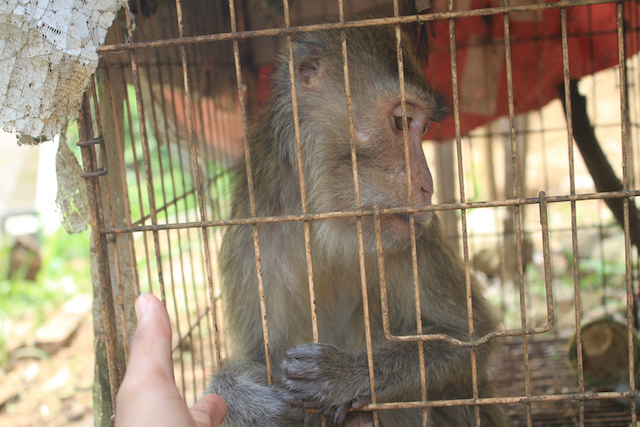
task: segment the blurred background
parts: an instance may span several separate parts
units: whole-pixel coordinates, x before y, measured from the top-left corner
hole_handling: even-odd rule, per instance
[[[0,131],[0,426],[59,425],[93,425],[91,414],[91,391],[93,376],[91,309],[90,248],[88,230],[70,236],[61,225],[56,205],[57,183],[55,169],[55,158],[59,141],[49,141],[35,147],[18,146],[15,135]]]

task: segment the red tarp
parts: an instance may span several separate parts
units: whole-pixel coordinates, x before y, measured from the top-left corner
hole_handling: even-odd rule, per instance
[[[481,125],[508,114],[507,87],[503,14],[455,19],[455,35],[457,51],[458,84],[462,135]],[[542,10],[509,14],[514,103],[516,114],[538,109],[557,97],[557,86],[563,82],[563,57],[561,39],[561,9]],[[569,77],[575,79],[618,64],[618,49],[616,3],[567,8]],[[447,99],[452,100],[451,67],[448,20],[431,21],[435,37],[429,36],[429,59],[425,74],[432,85],[442,91]],[[624,4],[625,49],[627,58],[638,51],[638,14],[640,7],[633,1]],[[456,10],[471,10],[503,6],[501,0],[455,0]],[[435,125],[428,135],[430,139],[446,139],[455,137],[453,116],[443,123]],[[267,77],[271,67],[264,67],[259,74],[259,92],[263,100],[268,88]],[[446,11],[446,0],[434,0],[430,13]],[[530,0],[510,0],[509,5],[536,3]]]

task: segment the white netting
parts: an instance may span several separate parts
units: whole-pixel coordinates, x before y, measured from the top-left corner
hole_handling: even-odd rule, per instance
[[[126,4],[126,0],[0,0],[0,127],[5,130],[22,133],[21,142],[27,142],[32,138],[54,138],[78,112],[82,96],[98,63],[97,49],[104,41],[106,33],[120,8]]]

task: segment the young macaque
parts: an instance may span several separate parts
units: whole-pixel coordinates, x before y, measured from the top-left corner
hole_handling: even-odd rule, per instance
[[[226,232],[220,254],[226,322],[233,347],[233,357],[214,374],[207,392],[220,394],[228,404],[227,426],[285,426],[320,425],[321,414],[327,416],[328,425],[342,425],[346,420],[359,425],[373,425],[372,413],[358,410],[371,401],[360,272],[357,218],[337,218],[310,221],[310,239],[319,342],[314,344],[303,223],[298,221],[259,224],[258,230],[273,376],[273,384],[268,384],[252,225],[230,227]],[[434,187],[421,142],[430,122],[441,120],[448,110],[440,95],[426,83],[422,68],[406,35],[402,39],[406,101],[406,123],[403,118],[394,27],[346,29],[349,75],[357,161],[360,206],[364,210],[430,205]],[[350,143],[349,121],[340,30],[297,35],[293,41],[293,57],[308,213],[357,211]],[[411,220],[415,225],[423,334],[443,334],[465,341],[470,340],[464,268],[457,254],[448,246],[435,213],[381,215],[381,225],[391,334],[416,335],[417,327],[411,248]],[[302,214],[288,55],[286,48],[274,74],[270,103],[250,133],[249,142],[257,217]],[[383,333],[374,218],[362,217],[365,264],[370,316],[376,398],[378,403],[422,400],[418,342],[389,342]],[[471,350],[440,341],[423,342],[428,399],[473,398]],[[470,426],[476,423],[474,406],[429,408],[429,426]],[[478,285],[472,284],[473,321],[475,337],[480,337],[498,328]],[[246,167],[243,162],[236,171],[232,218],[251,217]],[[424,413],[419,409],[378,410],[381,426],[418,426]],[[494,345],[491,341],[476,349],[480,398],[491,396],[486,369]],[[507,425],[501,409],[493,405],[479,406],[482,426]],[[406,168],[404,132],[408,135],[410,164]],[[306,405],[319,410],[304,414]]]

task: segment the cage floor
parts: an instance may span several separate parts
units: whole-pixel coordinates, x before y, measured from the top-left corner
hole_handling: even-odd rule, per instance
[[[567,356],[567,339],[530,340],[529,339],[529,358],[531,385],[531,395],[559,394],[579,392],[577,375],[571,370]],[[495,359],[489,371],[498,396],[525,396],[523,347],[522,340],[511,340],[506,342]],[[579,425],[580,410],[578,401],[560,401],[556,402],[531,403],[532,426],[574,426]],[[586,400],[584,404],[584,426],[630,426],[631,416],[629,407],[612,399],[604,400]],[[511,404],[504,406],[509,415],[511,426],[527,426],[526,404]]]

